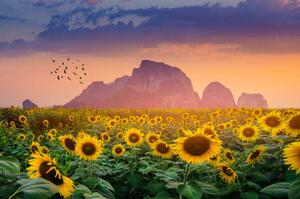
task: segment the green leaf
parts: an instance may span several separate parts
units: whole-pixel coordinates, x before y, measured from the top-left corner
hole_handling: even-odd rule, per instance
[[[259,199],[259,194],[255,192],[244,192],[240,193],[240,195],[241,199]]]
[[[290,183],[288,182],[279,182],[274,184],[273,184],[266,187],[261,190],[262,193],[275,197],[287,197],[288,195],[289,187]]]
[[[0,157],[0,170],[1,170],[8,173],[18,175],[20,172],[20,164],[18,159],[13,157]]]
[[[37,179],[29,179],[25,181],[22,182],[24,183],[15,193],[15,194],[18,193],[23,192],[24,196],[24,198],[32,199],[49,198],[58,192],[58,190],[56,186],[52,183],[44,179],[40,178],[35,178]]]
[[[169,194],[169,193],[165,191],[162,191],[158,193],[154,198],[155,199],[172,199],[172,198]]]
[[[247,181],[247,184],[249,188],[254,189],[257,191],[261,190],[261,187],[256,183],[251,181]]]
[[[153,182],[149,182],[145,187],[147,191],[148,191],[152,194],[155,195],[155,194],[160,192],[161,191],[165,188],[165,184],[167,183]]]
[[[144,180],[143,176],[137,174],[135,175],[129,175],[127,178],[128,181],[132,187],[138,188],[142,186],[144,181]]]
[[[87,194],[84,194],[85,199],[108,199],[99,193],[97,192],[95,192],[91,194],[85,193]]]
[[[180,185],[177,190],[179,190],[177,191],[188,199],[201,199],[202,195],[202,192],[200,187],[195,184],[187,184],[184,186],[185,185]]]
[[[300,180],[298,180],[294,182],[290,184],[290,185],[288,193],[289,199],[299,199],[300,197]]]
[[[220,195],[220,190],[214,186],[206,183],[201,182],[197,182],[198,186],[200,186],[203,193],[210,195],[216,196]]]
[[[83,185],[79,184],[78,186],[77,184],[75,191],[80,193],[84,194],[88,193],[86,194],[92,194],[92,193],[89,189],[89,188]]]

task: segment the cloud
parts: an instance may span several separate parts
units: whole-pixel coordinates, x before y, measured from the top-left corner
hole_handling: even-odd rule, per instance
[[[128,53],[145,48],[149,48],[164,43],[175,43],[179,44],[190,43],[194,43],[201,44],[206,43],[217,44],[232,44],[238,46],[239,51],[244,51],[252,53],[300,53],[300,7],[299,1],[293,0],[288,1],[276,0],[247,0],[239,3],[236,7],[216,5],[209,5],[168,8],[151,7],[149,8],[127,9],[118,6],[116,7],[104,8],[95,6],[77,7],[66,12],[53,15],[45,30],[39,34],[35,40],[31,41],[24,41],[20,40],[10,43],[4,42],[0,43],[0,52],[19,50],[24,51],[39,51],[69,53],[96,53],[105,56],[112,54],[124,53]]]

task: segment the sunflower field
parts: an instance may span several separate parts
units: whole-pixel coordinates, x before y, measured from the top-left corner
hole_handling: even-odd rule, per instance
[[[34,199],[52,198],[121,199],[166,199],[177,198],[181,199],[222,198],[262,199],[281,198],[300,199],[300,194],[300,118],[300,111],[293,109],[250,109],[242,108],[238,109],[198,110],[137,110],[133,109],[115,110],[80,109],[54,109],[38,108],[27,110],[12,107],[0,110],[0,198],[7,199],[27,198]]]

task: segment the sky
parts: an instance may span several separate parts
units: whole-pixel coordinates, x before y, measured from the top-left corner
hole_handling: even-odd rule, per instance
[[[299,79],[300,75],[300,0],[166,0],[162,1],[158,0],[0,0],[0,107],[13,105],[20,106],[23,100],[28,98],[40,106],[47,106],[64,104],[77,95],[93,81],[111,82],[118,77],[131,74],[132,69],[138,67],[142,59],[148,59],[179,67],[192,80],[194,89],[201,97],[204,88],[212,81],[219,81],[232,91],[236,100],[242,92],[263,94],[268,101],[270,107],[300,107]],[[79,59],[88,67],[88,76],[83,85],[72,81],[58,81],[49,74],[52,69],[51,60],[64,61],[67,56],[74,60]]]

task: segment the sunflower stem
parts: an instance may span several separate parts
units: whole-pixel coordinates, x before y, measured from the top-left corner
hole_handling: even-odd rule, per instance
[[[91,161],[88,161],[88,175],[90,178],[91,174]]]
[[[186,185],[189,172],[190,165],[191,164],[187,163],[184,171],[183,180],[183,189]],[[181,193],[180,192],[179,197],[181,199],[183,198]]]

